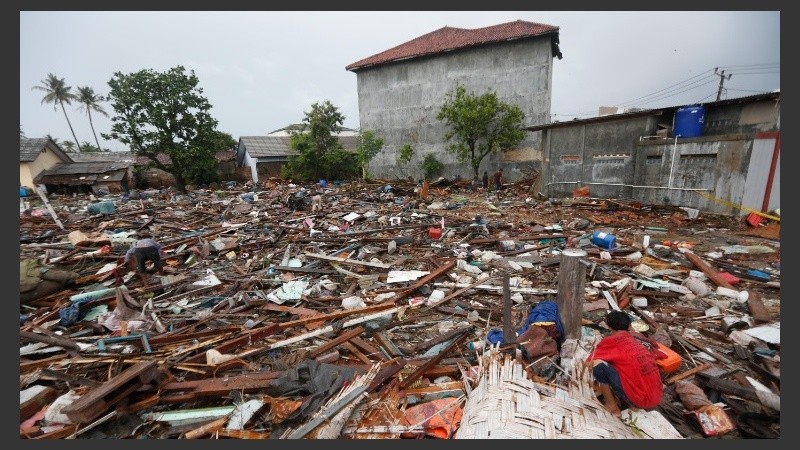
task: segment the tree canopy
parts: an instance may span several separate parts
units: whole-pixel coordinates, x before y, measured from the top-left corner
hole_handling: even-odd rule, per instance
[[[80,104],[79,108],[87,113],[91,129],[94,136],[97,147],[100,151],[102,149],[98,139],[97,134],[94,128],[91,113],[94,111],[104,116],[108,117],[108,114],[99,103],[105,100],[103,96],[95,94],[94,90],[90,87],[86,86],[80,86],[77,88],[78,92],[76,99]]]
[[[330,101],[326,100],[322,103],[313,103],[310,111],[306,112],[300,130],[291,130],[290,139],[290,147],[298,151],[297,155],[292,156],[282,170],[282,176],[290,178],[297,178],[303,180],[332,179],[336,178],[341,179],[353,177],[357,174],[358,163],[356,154],[345,151],[338,139],[345,117]]]
[[[445,137],[446,141],[451,142],[447,150],[456,155],[459,161],[469,161],[472,168],[474,177],[478,178],[480,163],[487,155],[519,144],[524,138],[523,124],[524,114],[518,106],[505,103],[499,100],[495,92],[490,89],[480,96],[467,92],[464,86],[458,84],[454,90],[447,94],[436,119],[445,122],[448,128]]]
[[[116,114],[112,118],[111,134],[100,134],[106,139],[115,139],[130,146],[132,153],[149,158],[151,165],[172,174],[175,178],[178,190],[185,193],[187,181],[201,183],[213,181],[216,177],[216,164],[215,154],[218,149],[219,135],[216,129],[218,122],[209,112],[212,106],[203,94],[203,89],[198,87],[199,81],[193,70],[188,72],[180,65],[163,72],[147,69],[128,74],[116,72],[108,83],[110,87],[108,98]],[[168,159],[158,157],[164,154]]]
[[[359,134],[360,139],[357,154],[358,161],[362,172],[362,179],[366,179],[368,174],[368,166],[370,161],[382,150],[384,143],[383,138],[377,137],[374,131],[368,129],[366,130],[362,130]]]
[[[58,78],[54,73],[49,73],[45,79],[41,80],[39,85],[32,87],[32,90],[40,90],[46,93],[40,103],[52,103],[54,106],[54,110],[57,110],[57,105],[61,106],[62,111],[67,121],[74,139],[78,142],[76,135],[66,112],[64,104],[71,104],[72,100],[77,100],[77,96],[72,91],[71,86],[66,85],[64,78]]]

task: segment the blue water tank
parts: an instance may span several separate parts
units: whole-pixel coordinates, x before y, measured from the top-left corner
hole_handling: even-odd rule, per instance
[[[701,105],[681,107],[677,109],[675,114],[673,134],[682,138],[698,137],[703,135],[704,128],[705,108]]]

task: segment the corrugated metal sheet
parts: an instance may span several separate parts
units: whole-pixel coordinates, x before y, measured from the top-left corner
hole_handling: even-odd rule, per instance
[[[290,136],[241,136],[240,142],[248,154],[253,158],[280,157],[288,158],[289,156],[296,155],[298,152],[290,147]],[[338,136],[339,141],[346,151],[354,151],[358,148],[359,136]]]

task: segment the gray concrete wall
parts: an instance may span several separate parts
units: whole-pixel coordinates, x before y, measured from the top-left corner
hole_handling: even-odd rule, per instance
[[[421,178],[420,163],[428,153],[434,153],[445,166],[445,177],[473,178],[469,162],[458,162],[446,149],[447,145],[444,139],[446,128],[436,117],[447,93],[453,91],[457,83],[464,85],[468,92],[481,96],[489,88],[495,91],[501,101],[519,106],[525,114],[524,126],[548,123],[550,113],[552,68],[551,37],[544,37],[502,43],[455,51],[436,56],[388,64],[356,72],[361,130],[370,129],[385,140],[384,150],[371,161],[369,169],[372,176],[387,178],[411,176],[416,179]],[[520,178],[525,166],[541,167],[541,133],[528,133],[527,139],[509,153],[514,163],[504,165],[508,182]],[[408,143],[416,150],[413,160],[404,167],[398,167],[396,161],[400,148]],[[479,174],[486,170],[492,173],[506,159],[497,154],[487,156],[481,163]]]
[[[751,167],[761,167],[751,162],[756,131],[776,131],[779,112],[774,103],[763,102],[752,104],[722,106],[706,112],[706,119],[712,121],[705,136],[687,139],[640,140],[641,136],[652,136],[663,116],[643,116],[547,129],[544,138],[545,165],[544,170],[544,193],[552,198],[571,197],[574,189],[581,186],[590,186],[591,197],[604,198],[631,199],[646,204],[685,206],[716,214],[741,215],[747,213],[733,206],[744,203],[747,189],[756,189],[765,181],[755,176],[747,177]],[[773,189],[779,189],[779,178],[775,177]],[[727,133],[709,135],[721,131]]]

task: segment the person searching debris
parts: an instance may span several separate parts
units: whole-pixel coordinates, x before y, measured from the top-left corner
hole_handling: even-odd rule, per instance
[[[123,262],[129,266],[131,270],[135,270],[139,276],[143,283],[144,287],[148,287],[147,270],[146,262],[151,261],[159,275],[166,275],[161,258],[161,245],[147,234],[140,234],[140,239],[137,240],[124,255]]]
[[[502,189],[503,168],[500,168],[499,170],[495,172],[492,178],[493,180],[494,185],[494,189],[498,191]]]
[[[663,386],[656,360],[667,356],[659,352],[653,351],[641,341],[647,343],[654,348],[658,348],[657,343],[638,333],[634,336],[630,329],[632,320],[628,314],[620,311],[611,311],[606,315],[605,322],[613,332],[603,338],[586,359],[592,364],[595,387],[602,395],[604,407],[617,417],[621,417],[621,408],[652,409],[661,403],[663,392]]]

